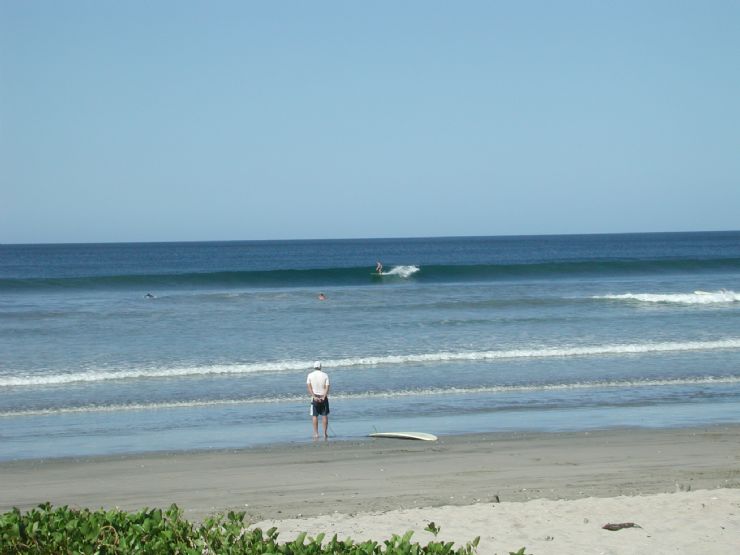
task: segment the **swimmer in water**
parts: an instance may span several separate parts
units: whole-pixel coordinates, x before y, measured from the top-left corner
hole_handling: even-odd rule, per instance
[[[318,298],[318,300],[322,301],[326,300],[326,297],[324,293],[319,293]]]

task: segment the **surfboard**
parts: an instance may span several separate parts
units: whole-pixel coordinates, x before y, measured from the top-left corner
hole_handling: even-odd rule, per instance
[[[369,434],[369,437],[380,438],[409,439],[407,440],[437,441],[438,437],[432,434],[420,432],[377,432]]]

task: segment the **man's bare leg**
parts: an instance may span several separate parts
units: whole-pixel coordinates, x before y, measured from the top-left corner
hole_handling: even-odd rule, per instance
[[[316,416],[312,416],[313,435],[313,439],[315,440],[319,438],[318,429],[318,417]]]
[[[328,440],[328,416],[324,415],[326,416],[323,416],[323,426],[324,438]]]

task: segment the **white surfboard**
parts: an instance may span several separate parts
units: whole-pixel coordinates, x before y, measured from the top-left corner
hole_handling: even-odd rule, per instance
[[[438,439],[436,435],[420,432],[378,432],[369,434],[369,437],[380,438],[385,438],[406,439],[411,440],[434,441]]]

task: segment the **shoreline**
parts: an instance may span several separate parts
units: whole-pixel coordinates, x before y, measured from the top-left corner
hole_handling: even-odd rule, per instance
[[[46,500],[55,505],[133,510],[177,503],[188,519],[197,520],[215,513],[231,510],[246,511],[248,522],[270,519],[301,518],[337,513],[350,514],[493,502],[497,497],[503,502],[539,499],[564,500],[644,495],[690,490],[740,487],[740,424],[693,428],[648,429],[630,428],[577,432],[514,432],[445,436],[434,442],[370,439],[263,446],[239,450],[179,452],[82,458],[11,461],[0,463],[0,512],[16,507],[27,510]]]
[[[306,439],[255,443],[251,445],[201,448],[130,451],[117,453],[69,455],[7,459],[0,458],[0,468],[39,463],[44,465],[67,462],[82,463],[117,461],[132,459],[146,459],[150,458],[207,455],[233,455],[242,454],[275,453],[279,451],[298,452],[302,449],[315,449],[319,445],[333,445],[337,450],[342,446],[360,448],[364,445],[379,444],[380,438],[374,438],[369,435],[347,436],[330,436],[327,441],[320,435],[318,441],[305,435]],[[509,440],[517,439],[522,440],[563,436],[596,435],[627,433],[684,431],[689,432],[710,432],[715,429],[728,430],[736,427],[740,428],[740,422],[709,422],[692,426],[634,426],[630,425],[557,430],[518,429],[492,432],[444,433],[434,432],[439,440],[426,445],[443,444],[452,445],[462,442]],[[426,443],[409,440],[408,444],[421,444]]]

